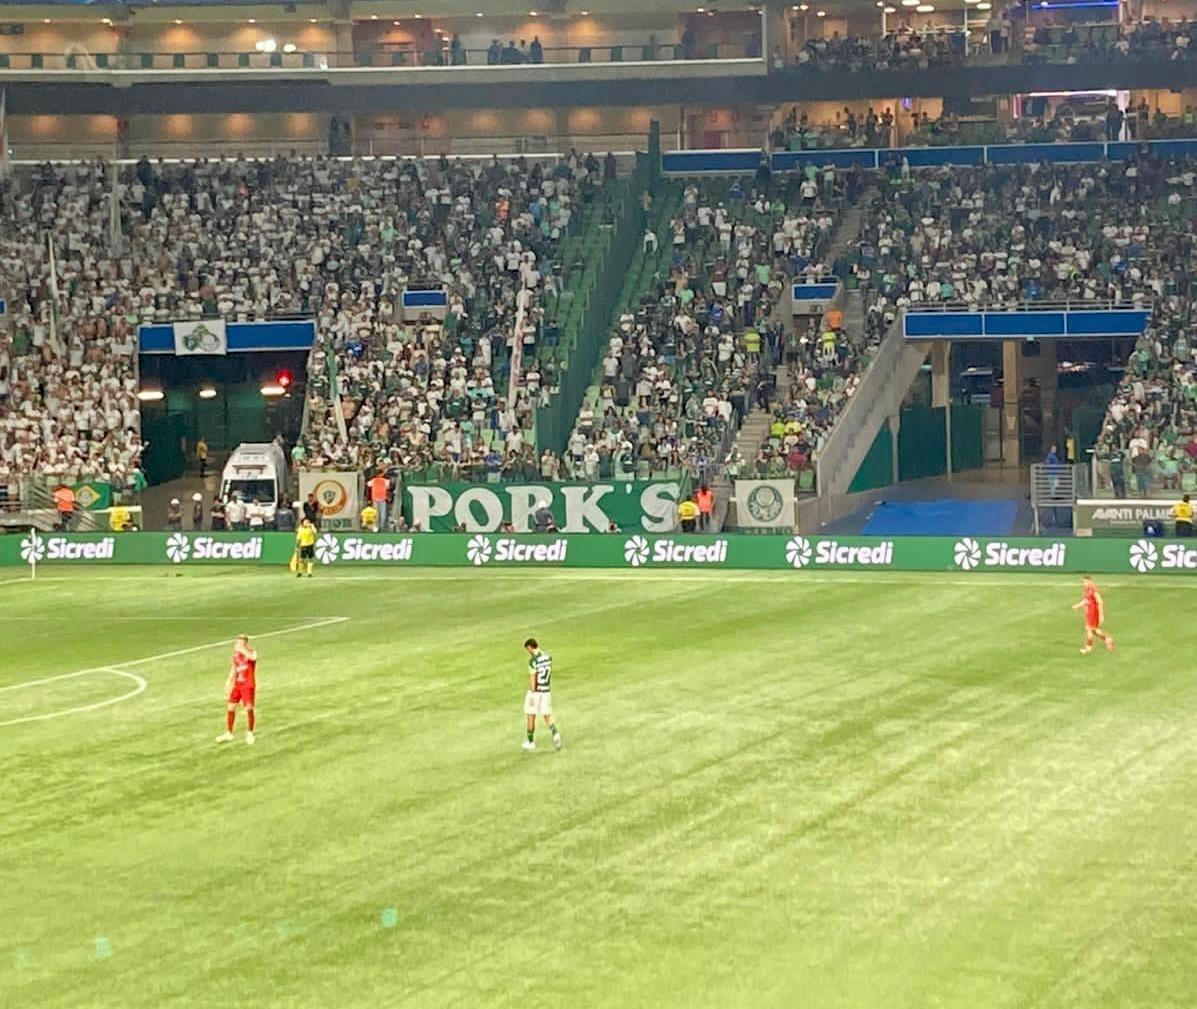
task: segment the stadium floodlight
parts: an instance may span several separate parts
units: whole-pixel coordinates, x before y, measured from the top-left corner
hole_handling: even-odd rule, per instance
[[[891,6],[887,6],[883,8],[883,13],[888,14],[893,14],[897,12],[897,8]]]
[[[901,5],[905,7],[916,7],[920,4],[921,0],[901,0]]]
[[[198,396],[200,399],[209,400],[215,398],[217,395],[217,390],[209,384],[200,388],[198,392]]]
[[[925,3],[921,3],[915,8],[916,12],[925,14],[934,12],[935,8],[933,5]]]
[[[992,4],[986,0],[982,0],[982,2],[977,3],[976,8],[978,10],[987,11],[992,8]]]
[[[295,52],[297,48],[294,43],[286,43],[283,47],[284,52],[289,54]]]
[[[137,396],[138,400],[142,402],[157,402],[164,399],[164,393],[162,389],[158,388],[143,388],[138,391]]]
[[[285,395],[286,390],[283,386],[276,383],[265,383],[260,388],[260,393],[264,396],[270,398],[276,398]]]
[[[816,17],[822,18],[826,17],[827,13],[825,10],[820,10],[816,11]]]

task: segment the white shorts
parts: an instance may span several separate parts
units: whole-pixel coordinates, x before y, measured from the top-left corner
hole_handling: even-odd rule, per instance
[[[524,715],[545,716],[552,714],[552,701],[551,692],[529,691],[525,692]]]

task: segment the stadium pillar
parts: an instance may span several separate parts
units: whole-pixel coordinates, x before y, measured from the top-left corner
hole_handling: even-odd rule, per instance
[[[1013,340],[1005,340],[1002,345],[1003,375],[1003,398],[1001,435],[1003,466],[1021,466],[1021,394],[1023,382],[1022,370],[1023,358],[1020,342]]]
[[[951,346],[950,341],[934,341],[931,346],[932,384],[932,407],[945,407],[949,402],[951,394],[950,356]]]

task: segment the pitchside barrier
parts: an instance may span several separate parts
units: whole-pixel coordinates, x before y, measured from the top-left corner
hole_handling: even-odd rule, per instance
[[[1193,541],[935,537],[807,537],[795,535],[647,535],[642,533],[560,535],[446,534],[321,533],[314,551],[322,568],[349,568],[368,565],[395,567],[540,567],[643,570],[664,569],[818,570],[968,572],[994,571],[1138,574],[1161,573],[1197,573],[1197,545]],[[294,554],[294,536],[286,533],[141,533],[115,534],[19,534],[0,536],[0,565],[26,565],[35,573],[59,565],[132,564],[186,567],[210,564],[277,566],[282,572]]]

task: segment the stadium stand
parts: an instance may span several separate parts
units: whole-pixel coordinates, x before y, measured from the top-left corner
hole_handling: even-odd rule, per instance
[[[173,300],[174,270],[172,236],[161,227],[146,227],[135,243],[136,263],[112,253],[105,165],[92,162],[19,172],[0,184],[0,287],[8,296],[12,335],[0,336],[0,483],[9,487],[6,497],[16,500],[21,480],[35,473],[52,483],[102,477],[118,487],[136,482],[141,449],[136,384],[136,323]],[[47,234],[54,245],[58,277],[52,279]]]
[[[570,438],[564,463],[565,472],[583,478],[687,475],[702,482],[713,476],[727,454],[730,441],[756,397],[769,395],[761,386],[779,360],[786,325],[776,312],[788,279],[801,275],[820,276],[828,269],[821,259],[842,192],[842,180],[828,172],[826,189],[797,176],[773,180],[761,175],[753,182],[705,179],[668,183],[643,206],[644,236],[612,319],[611,332]]]
[[[215,160],[127,167],[121,207],[123,254],[114,253],[108,167],[102,164],[47,166],[15,173],[3,190],[0,278],[9,297],[14,336],[0,347],[0,477],[16,480],[35,472],[52,481],[98,478],[120,485],[134,481],[140,448],[136,374],[136,328],[140,322],[209,317],[248,321],[298,313],[317,317],[321,343],[313,355],[307,464],[397,465],[407,470],[432,464],[477,465],[502,445],[505,467],[531,449],[524,441],[535,400],[555,385],[554,360],[540,354],[574,318],[570,302],[592,278],[588,266],[601,240],[604,181],[614,183],[615,161],[573,154],[559,162],[340,161],[333,159]],[[445,286],[451,295],[446,319],[405,322],[397,316],[398,294],[416,282]],[[511,410],[504,403],[512,350],[506,342],[520,305],[526,309],[524,366]],[[51,281],[46,233],[53,236],[58,280]],[[346,423],[346,440],[332,414],[335,401]],[[330,396],[330,375],[342,395]]]

